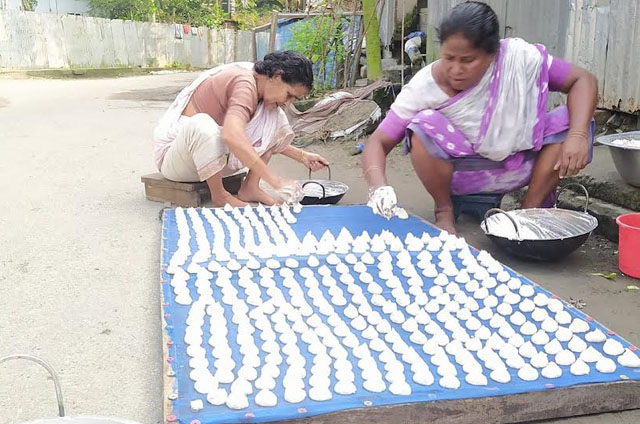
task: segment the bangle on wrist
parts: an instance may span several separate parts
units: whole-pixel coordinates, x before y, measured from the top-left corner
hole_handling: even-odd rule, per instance
[[[577,130],[573,129],[568,131],[567,137],[571,137],[571,136],[583,138],[585,141],[588,140],[588,132],[583,130]]]
[[[250,164],[247,164],[247,168],[250,169],[255,165],[260,158],[256,153],[255,156],[253,160],[252,160]]]

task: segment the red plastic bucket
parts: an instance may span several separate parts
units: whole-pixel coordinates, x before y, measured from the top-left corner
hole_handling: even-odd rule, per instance
[[[619,227],[619,269],[626,275],[636,278],[640,278],[640,213],[620,215],[616,220]]]

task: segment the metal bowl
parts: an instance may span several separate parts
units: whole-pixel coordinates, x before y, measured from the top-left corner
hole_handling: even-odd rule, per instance
[[[25,354],[17,354],[0,357],[0,365],[4,362],[15,360],[27,360],[35,363],[45,368],[53,382],[57,400],[59,417],[53,418],[39,419],[22,423],[25,424],[139,424],[129,420],[113,417],[81,416],[71,417],[66,415],[60,382],[57,374],[51,365],[45,361],[37,357]]]
[[[599,143],[609,146],[609,150],[617,170],[625,182],[636,187],[640,187],[640,144],[638,147],[619,144],[621,140],[640,140],[640,131],[634,131],[602,136],[596,138]]]
[[[520,209],[507,212],[497,209],[489,210],[497,214],[486,217],[481,226],[486,235],[497,245],[509,253],[524,259],[546,261],[556,261],[565,257],[574,251],[584,243],[598,224],[597,219],[587,213],[556,208],[544,209]]]
[[[485,218],[481,224],[481,228],[494,243],[509,253],[524,259],[546,261],[556,261],[566,256],[574,251],[584,243],[598,224],[597,219],[587,213],[588,201],[588,193],[584,186],[577,184],[569,184],[582,187],[586,195],[586,201],[584,212],[556,208],[546,209],[541,208],[521,209],[506,212],[500,209],[491,209],[485,214]]]
[[[339,202],[348,190],[348,186],[342,182],[331,180],[309,180],[300,182],[303,188],[304,199],[299,202],[304,205],[335,204]]]
[[[348,190],[348,186],[340,181],[336,181],[332,179],[330,167],[327,166],[329,178],[328,180],[316,179],[311,179],[311,170],[309,170],[309,180],[299,180],[298,183],[302,186],[304,196],[300,203],[303,205],[322,205],[335,204],[339,202]]]

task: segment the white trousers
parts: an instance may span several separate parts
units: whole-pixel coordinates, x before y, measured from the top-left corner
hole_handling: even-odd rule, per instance
[[[221,128],[210,115],[199,113],[190,117],[181,116],[179,122],[181,126],[177,136],[166,152],[164,156],[160,171],[164,177],[172,181],[187,182],[204,181],[223,170],[228,162],[229,150],[221,138]]]

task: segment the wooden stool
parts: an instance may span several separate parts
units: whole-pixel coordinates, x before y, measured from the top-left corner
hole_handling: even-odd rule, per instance
[[[460,214],[465,213],[475,216],[478,220],[482,221],[486,212],[490,209],[495,208],[499,208],[504,194],[489,194],[479,193],[481,194],[459,195],[451,195],[454,211],[454,219],[457,220]]]
[[[145,186],[145,193],[147,200],[159,202],[169,202],[174,205],[188,207],[200,207],[210,200],[210,192],[206,182],[177,182],[168,180],[159,173],[155,173],[140,177]],[[247,172],[242,172],[237,174],[223,178],[223,185],[227,191],[236,195]]]

